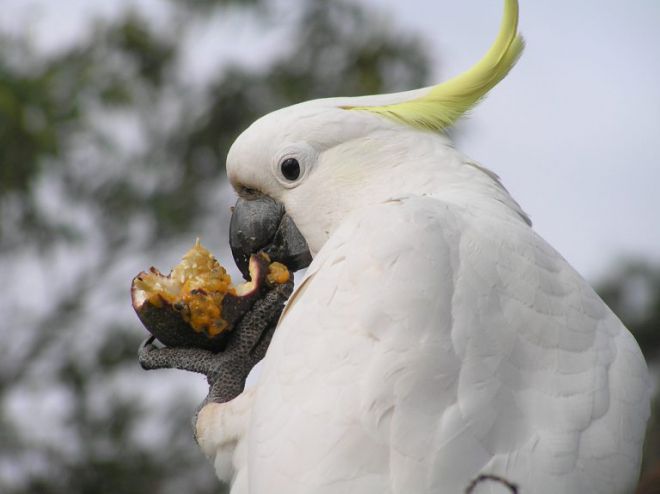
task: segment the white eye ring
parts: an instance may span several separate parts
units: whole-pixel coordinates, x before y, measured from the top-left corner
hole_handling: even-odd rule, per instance
[[[299,144],[301,145],[289,146],[282,152],[278,155],[279,157],[273,164],[273,173],[280,184],[286,188],[293,188],[299,185],[304,179],[308,171],[307,163],[312,163],[316,154],[312,148],[306,144]]]

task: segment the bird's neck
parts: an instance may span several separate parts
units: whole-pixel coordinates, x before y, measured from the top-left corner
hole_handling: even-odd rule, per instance
[[[412,136],[408,143],[400,132],[388,139],[386,135],[364,140],[357,140],[334,149],[323,157],[329,162],[309,179],[317,181],[316,186],[325,193],[312,197],[305,195],[296,200],[294,192],[286,207],[307,240],[312,254],[318,252],[339,225],[350,215],[360,209],[407,196],[425,196],[448,202],[473,214],[506,215],[518,221],[529,222],[525,214],[504,188],[496,175],[472,161],[454,148],[446,137],[428,133]]]
[[[476,214],[493,214],[510,216],[531,225],[529,218],[519,205],[511,196],[495,173],[484,167],[454,148],[447,137],[430,134],[418,138],[420,143],[413,153],[399,157],[399,161],[388,167],[384,167],[372,194],[366,194],[372,202],[387,200],[387,195],[396,196],[413,195],[433,197],[469,210]],[[387,194],[379,196],[377,190],[387,190]]]

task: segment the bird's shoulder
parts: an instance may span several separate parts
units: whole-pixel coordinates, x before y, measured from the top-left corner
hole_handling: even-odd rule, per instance
[[[374,435],[387,435],[394,452],[406,466],[413,457],[422,464],[434,463],[430,470],[440,484],[485,470],[512,476],[525,484],[534,478],[558,478],[593,492],[602,492],[586,484],[602,483],[603,493],[616,484],[624,488],[635,477],[648,409],[648,378],[645,362],[633,337],[587,283],[565,259],[519,217],[472,210],[434,198],[406,196],[358,211],[341,225],[311,265],[307,278],[320,289],[313,298],[314,310],[330,332],[340,319],[355,324],[378,342],[364,375],[362,424]],[[456,457],[456,447],[470,452]],[[600,471],[598,479],[590,471]]]

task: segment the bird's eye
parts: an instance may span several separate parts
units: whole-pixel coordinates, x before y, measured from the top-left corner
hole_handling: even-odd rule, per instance
[[[301,171],[299,163],[295,158],[286,158],[280,165],[280,169],[283,177],[290,181],[294,181],[299,178]]]

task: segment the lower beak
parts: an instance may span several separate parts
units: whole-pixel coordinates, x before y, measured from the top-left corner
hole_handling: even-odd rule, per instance
[[[267,253],[272,261],[280,262],[286,265],[291,272],[307,267],[311,262],[312,258],[307,243],[291,218],[286,213],[283,206],[268,196],[261,196],[250,200],[239,198],[233,209],[230,225],[230,244],[233,256],[238,268],[247,280],[249,276],[248,266],[250,255],[259,252]]]

